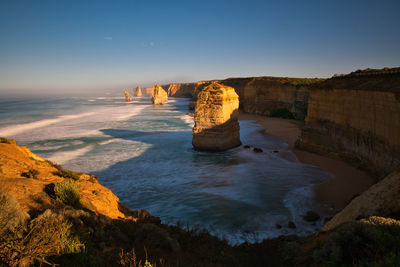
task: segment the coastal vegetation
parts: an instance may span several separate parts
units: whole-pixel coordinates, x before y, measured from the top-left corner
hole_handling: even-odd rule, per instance
[[[71,180],[67,180],[58,183],[55,185],[54,190],[56,199],[61,203],[75,207],[79,206],[80,196],[79,189],[75,182]]]
[[[63,169],[60,167],[57,172],[53,173],[56,175],[65,178],[69,178],[75,180],[79,180],[80,178],[80,174],[77,172],[69,170]]]

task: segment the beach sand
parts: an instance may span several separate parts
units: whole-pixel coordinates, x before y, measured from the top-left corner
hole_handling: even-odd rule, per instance
[[[335,176],[326,182],[315,187],[315,200],[327,207],[329,211],[333,214],[343,209],[355,195],[360,194],[370,187],[373,183],[373,179],[367,173],[357,169],[346,163],[340,160],[330,158],[313,153],[296,149],[294,145],[301,133],[300,126],[291,120],[261,116],[251,114],[241,113],[239,119],[244,120],[254,120],[265,129],[265,134],[281,137],[286,140],[288,147],[297,157],[301,162],[319,167],[328,171]]]

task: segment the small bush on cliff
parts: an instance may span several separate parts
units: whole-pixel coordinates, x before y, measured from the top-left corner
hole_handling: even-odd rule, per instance
[[[14,139],[10,139],[2,137],[0,137],[0,143],[12,144],[16,144],[16,141]]]
[[[371,266],[394,266],[394,264],[400,262],[400,222],[395,220],[377,217],[369,217],[371,218],[349,223],[343,225],[336,230],[325,244],[314,252],[314,260],[318,263],[330,266],[338,266],[349,265],[362,266],[366,265]]]
[[[79,253],[84,249],[84,245],[79,240],[79,239],[71,234],[71,230],[72,224],[68,222],[64,219],[63,215],[54,213],[50,210],[47,210],[29,223],[28,228],[21,237],[15,235],[9,239],[0,246],[0,258],[2,262],[10,266],[28,266],[36,262],[52,265],[45,259],[51,256],[72,253]]]
[[[27,213],[20,211],[19,205],[17,201],[10,193],[0,192],[0,244],[6,240],[11,236],[18,234],[18,232],[23,230],[26,220],[30,217]]]
[[[139,260],[137,259],[135,249],[133,249],[129,252],[125,252],[122,250],[119,255],[120,256],[120,260],[119,262],[120,266],[127,267],[152,267],[153,265],[146,259],[144,264],[143,265],[142,260]]]
[[[287,119],[294,119],[294,117],[292,113],[287,109],[275,109],[277,110],[272,110],[270,113],[270,117],[275,117]]]
[[[67,180],[56,184],[54,188],[55,195],[57,200],[58,201],[64,204],[76,207],[79,205],[80,199],[80,194],[79,189],[75,182],[71,180]]]
[[[25,172],[21,173],[21,176],[28,178],[34,178],[36,179],[39,174],[39,171],[35,169],[32,169],[27,172]]]
[[[80,178],[80,177],[79,173],[69,170],[63,169],[59,169],[58,171],[54,173],[55,175],[65,178],[69,178],[75,180],[79,180]]]

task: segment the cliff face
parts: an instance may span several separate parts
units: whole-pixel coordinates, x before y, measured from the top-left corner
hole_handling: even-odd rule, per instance
[[[239,95],[240,107],[245,112],[254,114],[270,116],[275,110],[287,110],[292,114],[294,118],[303,120],[306,116],[308,100],[308,84],[323,81],[319,79],[304,79],[288,78],[266,77],[256,77],[254,78],[231,78],[219,81],[222,84],[235,88],[236,93]],[[176,97],[192,97],[196,101],[197,95],[201,90],[205,86],[213,81],[202,81],[195,83],[169,84],[168,95]]]
[[[356,161],[354,162],[378,175],[383,175],[400,168],[400,75],[381,76],[351,77],[342,79],[338,78],[331,79],[314,87],[310,91],[308,114],[306,121],[306,126],[303,130],[298,145],[301,148],[322,153],[331,153]]]
[[[308,86],[302,84],[321,81],[318,79],[299,79],[287,78],[265,77],[258,77],[254,78],[232,78],[221,81],[223,84],[234,87],[239,95],[240,105],[243,111],[248,113],[269,116],[275,111],[280,110],[287,110],[291,112],[294,118],[303,120],[306,116],[308,99]]]
[[[195,125],[193,129],[193,137],[192,142],[194,147],[201,150],[214,151],[221,151],[241,145],[238,120],[239,112],[238,110],[239,104],[238,96],[232,87],[224,86],[214,81],[213,83],[204,88],[198,95],[196,104],[194,117]]]
[[[152,89],[151,96],[151,100],[153,104],[158,105],[162,105],[166,102],[168,101],[168,96],[164,89],[159,85],[154,85]]]
[[[328,231],[337,227],[346,222],[357,220],[359,218],[366,218],[370,216],[390,216],[400,212],[400,196],[399,192],[400,184],[400,172],[394,172],[378,183],[374,185],[369,189],[359,196],[352,200],[350,204],[337,214],[322,227],[320,231]]]

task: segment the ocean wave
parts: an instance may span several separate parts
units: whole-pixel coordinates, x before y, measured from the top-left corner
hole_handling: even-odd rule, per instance
[[[76,158],[84,155],[91,151],[96,146],[92,145],[88,145],[90,146],[83,147],[83,148],[70,151],[67,151],[57,152],[53,154],[48,159],[59,164],[64,164]]]
[[[13,136],[22,133],[26,131],[43,127],[53,124],[69,120],[76,119],[88,116],[95,114],[94,112],[89,112],[80,114],[72,115],[65,115],[55,118],[42,120],[30,123],[13,125],[0,129],[0,136]]]
[[[184,115],[182,116],[178,117],[190,126],[190,127],[194,127],[194,118],[188,115]]]

